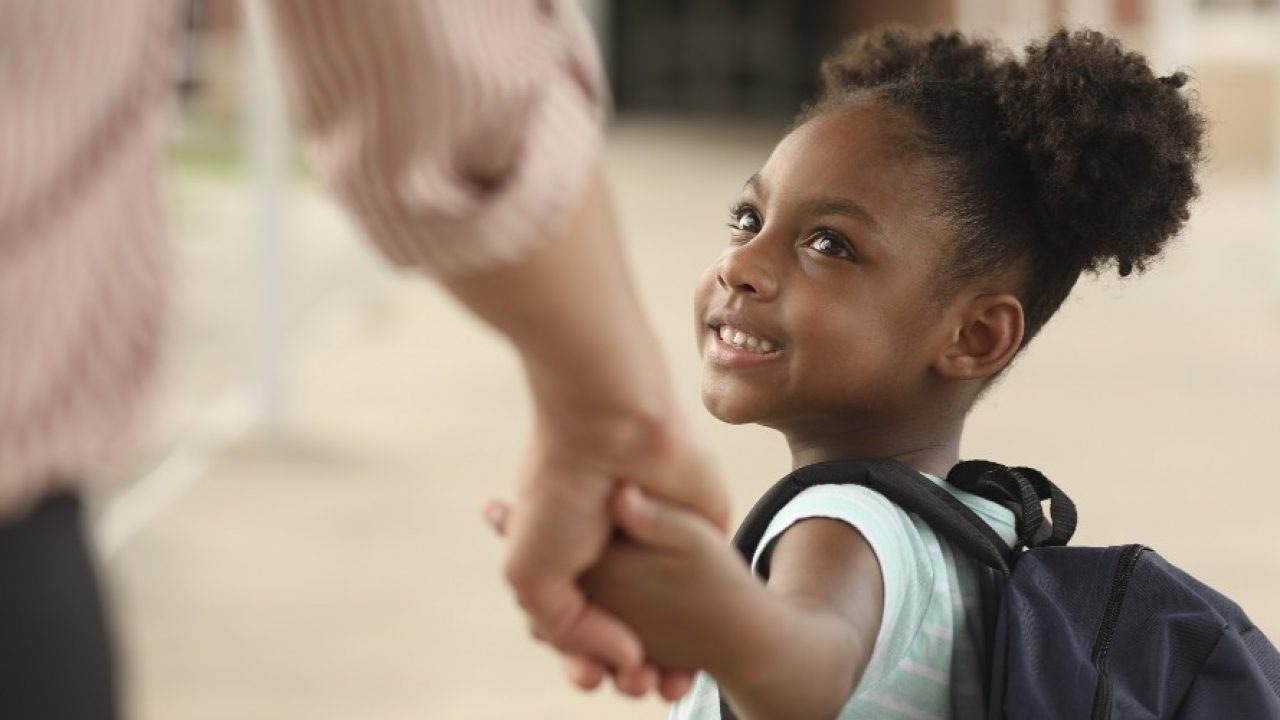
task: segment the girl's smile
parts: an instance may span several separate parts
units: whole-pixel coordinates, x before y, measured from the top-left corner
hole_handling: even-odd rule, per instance
[[[783,344],[775,333],[766,329],[740,312],[728,310],[717,310],[710,313],[705,324],[705,349],[708,361],[727,369],[751,367],[769,363],[781,359]]]
[[[760,344],[735,343],[735,339],[743,336],[742,331],[734,331],[730,326],[724,325],[718,330],[713,327],[708,329],[709,336],[707,351],[708,361],[727,369],[746,368],[774,362],[781,358],[781,349],[766,349]],[[748,336],[748,342],[755,341],[754,337]],[[727,335],[730,339],[726,340]]]

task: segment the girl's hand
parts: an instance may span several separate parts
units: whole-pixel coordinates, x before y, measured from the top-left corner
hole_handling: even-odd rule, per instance
[[[647,661],[665,668],[705,669],[713,671],[751,651],[763,589],[737,553],[726,545],[718,528],[696,513],[647,495],[633,485],[624,485],[613,497],[613,516],[626,537],[613,540],[601,560],[581,580],[590,600],[618,617],[636,632],[645,648]]]

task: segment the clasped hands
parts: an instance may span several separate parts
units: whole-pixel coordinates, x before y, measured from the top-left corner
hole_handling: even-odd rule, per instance
[[[486,520],[508,541],[504,574],[527,617],[533,636],[555,648],[563,658],[566,677],[582,689],[595,689],[610,674],[619,692],[638,697],[655,691],[670,702],[688,692],[695,670],[705,668],[708,649],[689,628],[711,631],[723,619],[715,617],[706,595],[727,589],[743,575],[726,566],[725,535],[728,513],[727,496],[704,451],[678,420],[637,429],[599,428],[586,435],[566,436],[561,426],[538,422],[521,471],[513,503],[492,501],[483,509]],[[718,573],[728,584],[716,586]]]

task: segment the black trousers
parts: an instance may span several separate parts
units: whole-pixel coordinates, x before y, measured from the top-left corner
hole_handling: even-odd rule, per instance
[[[80,499],[65,493],[46,500],[30,514],[15,521],[0,522],[0,720],[116,720],[119,716],[112,649],[94,562],[87,546]]]

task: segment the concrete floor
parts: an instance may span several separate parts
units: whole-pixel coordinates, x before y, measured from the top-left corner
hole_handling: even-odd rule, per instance
[[[483,499],[506,493],[528,420],[513,356],[428,283],[383,269],[333,207],[305,185],[293,197],[286,278],[285,420],[277,434],[244,430],[250,415],[237,409],[211,420],[200,413],[226,398],[252,397],[255,368],[253,264],[246,191],[232,178],[185,173],[174,184],[182,277],[171,392],[161,410],[155,459],[178,453],[150,510],[131,514],[103,552],[124,648],[132,717],[142,720],[489,718],[653,718],[664,714],[660,703],[580,694],[562,682],[553,657],[530,641],[498,575],[501,548],[476,516]],[[1085,282],[1045,332],[973,415],[964,453],[1039,466],[1069,490],[1081,508],[1080,544],[1142,541],[1238,600],[1273,637],[1280,637],[1280,531],[1275,522],[1280,493],[1272,459],[1280,438],[1280,236],[1275,210],[1280,193],[1266,182],[1211,172],[1191,226],[1163,262],[1142,279]],[[788,466],[784,445],[767,430],[721,426],[700,410],[689,314],[690,287],[725,242],[724,211],[767,153],[777,129],[631,120],[616,127],[609,151],[610,168],[640,287],[690,412],[715,450],[740,512]],[[156,477],[145,472],[102,504],[106,516]]]

